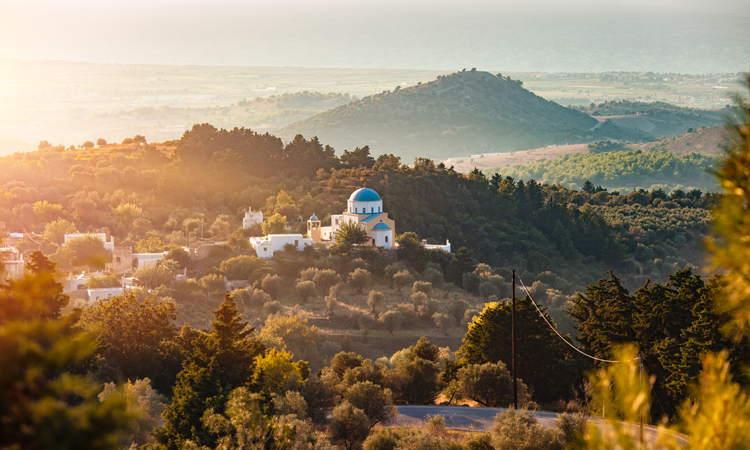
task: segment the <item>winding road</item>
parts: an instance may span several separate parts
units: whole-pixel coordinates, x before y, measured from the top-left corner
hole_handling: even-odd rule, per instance
[[[397,407],[399,415],[389,426],[420,426],[428,416],[443,415],[446,421],[446,426],[450,429],[485,431],[490,430],[494,422],[494,418],[497,414],[506,412],[507,408],[492,408],[457,406],[421,406],[403,405]],[[540,424],[547,426],[553,426],[558,413],[538,411],[534,413]],[[649,442],[655,443],[660,432],[656,427],[644,426],[644,439]],[[683,446],[687,446],[689,438],[680,434],[667,432]],[[597,426],[606,426],[606,422],[598,418],[589,419]],[[637,432],[638,424],[625,424],[631,427]]]

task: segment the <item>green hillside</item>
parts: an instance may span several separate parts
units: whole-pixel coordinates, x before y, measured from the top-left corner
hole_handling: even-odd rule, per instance
[[[648,137],[645,133],[634,130],[621,129],[611,124],[604,124],[592,130],[599,123],[587,115],[546,100],[524,89],[521,82],[486,72],[472,70],[446,75],[427,83],[372,95],[280,129],[275,133],[287,141],[299,133],[308,138],[315,136],[339,149],[351,149],[357,146],[368,145],[377,153],[392,153],[409,161],[417,157],[439,158],[476,153],[533,148],[545,145],[572,142],[585,142],[602,138],[637,140]]]
[[[716,156],[693,153],[681,155],[661,151],[647,152],[633,150],[631,151],[610,151],[602,153],[570,154],[561,156],[552,160],[542,159],[530,163],[508,167],[495,167],[484,172],[488,175],[498,174],[523,179],[534,179],[545,183],[560,184],[573,189],[579,189],[586,181],[611,189],[631,190],[635,187],[649,189],[653,188],[674,189],[698,189],[715,192],[719,191],[719,186],[707,169],[715,165]]]

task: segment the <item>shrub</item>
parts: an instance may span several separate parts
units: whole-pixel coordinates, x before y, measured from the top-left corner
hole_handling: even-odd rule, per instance
[[[565,412],[557,417],[555,421],[555,426],[562,432],[564,441],[568,445],[578,445],[583,444],[582,440],[588,426],[588,422],[583,414],[578,413],[572,414]]]
[[[317,287],[321,292],[327,292],[332,287],[336,285],[340,280],[339,276],[334,270],[328,269],[324,269],[326,270],[321,270],[315,273],[313,277],[313,281]]]
[[[398,311],[388,311],[380,314],[379,319],[383,326],[388,330],[390,334],[393,334],[393,331],[401,327],[404,318],[402,313]]]
[[[264,306],[264,305],[272,300],[270,296],[262,290],[257,289],[252,292],[249,305],[253,310],[260,311]]]
[[[465,318],[466,313],[470,307],[469,303],[462,299],[458,300],[455,300],[450,303],[448,307],[448,312],[455,320],[455,326],[461,326],[461,320]]]
[[[487,407],[505,407],[513,402],[513,382],[510,374],[504,363],[500,362],[494,364],[489,362],[484,364],[470,364],[458,370],[457,376],[458,382],[458,394],[462,397],[473,400]],[[523,404],[529,401],[526,385],[519,379],[517,383],[519,403]]]
[[[268,314],[271,315],[279,313],[282,309],[282,305],[277,301],[273,301],[266,303],[264,306]]]
[[[277,415],[285,415],[294,414],[299,419],[306,419],[308,406],[303,396],[299,392],[293,391],[289,391],[283,396],[278,395],[274,397],[274,405]]]
[[[299,281],[296,286],[297,295],[301,299],[302,303],[307,303],[308,299],[315,297],[317,292],[315,286],[315,284],[311,281]]]
[[[362,293],[363,288],[367,286],[371,279],[371,274],[366,270],[358,268],[350,274],[350,285],[356,289],[358,293]]]
[[[378,432],[371,435],[363,442],[363,450],[394,450],[398,444],[398,439],[397,435],[387,428],[380,428]]]
[[[491,435],[488,433],[483,433],[474,437],[467,441],[465,446],[467,450],[495,450],[492,444],[491,439]]]
[[[497,450],[560,450],[564,449],[562,432],[555,428],[549,428],[539,424],[535,416],[525,409],[517,410],[511,409],[504,413],[498,414],[495,418],[495,423],[492,430],[492,445]]]
[[[370,330],[374,328],[377,322],[375,318],[371,316],[366,314],[362,314],[357,318],[357,322],[361,330]]]
[[[427,419],[426,427],[427,431],[433,436],[438,437],[446,437],[447,433],[446,422],[444,415],[439,414],[431,416]]]
[[[283,283],[282,279],[277,275],[271,275],[269,274],[264,277],[261,285],[263,290],[268,294],[274,299],[277,299],[280,294],[282,289]]]
[[[424,292],[418,291],[411,294],[411,299],[414,307],[417,308],[424,304],[429,300],[428,296]]]
[[[447,336],[447,330],[454,321],[452,317],[446,314],[438,313],[434,313],[432,316],[433,321],[434,321],[436,326],[442,330]]]
[[[397,416],[397,411],[393,404],[391,391],[369,381],[355,383],[347,389],[344,395],[345,399],[350,402],[353,406],[362,410],[366,416],[369,422],[370,428],[379,423],[386,423]]]
[[[433,291],[433,288],[432,283],[424,281],[415,281],[413,285],[413,289],[412,289],[414,293],[421,292],[422,292],[428,296],[432,295]]]
[[[423,273],[425,280],[430,283],[434,286],[442,286],[444,283],[444,277],[443,273],[433,268],[427,268]]]
[[[367,438],[370,428],[368,419],[362,409],[354,407],[349,401],[345,400],[333,410],[330,427],[331,437],[333,442],[341,445],[348,450],[354,449]]]
[[[392,280],[396,285],[399,293],[403,287],[409,284],[413,284],[414,279],[413,275],[407,270],[403,270],[393,275]]]
[[[371,309],[371,313],[374,314],[376,308],[382,304],[384,299],[384,293],[372,290],[369,295],[367,302]]]

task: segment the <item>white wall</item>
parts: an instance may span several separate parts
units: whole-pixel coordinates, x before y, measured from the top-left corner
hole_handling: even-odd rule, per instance
[[[137,258],[138,263],[137,268],[139,269],[143,267],[149,266],[153,266],[165,257],[164,253],[137,253],[132,255]]]
[[[312,239],[305,238],[300,234],[272,234],[265,237],[252,237],[248,240],[255,250],[258,257],[266,259],[273,257],[274,252],[279,251],[283,251],[285,246],[288,244],[296,245],[297,250],[302,251],[305,247],[314,245]]]
[[[388,249],[392,248],[393,244],[393,234],[392,230],[372,230],[371,235],[371,239],[375,239],[375,246],[384,248]],[[369,242],[372,243],[372,240]]]
[[[94,302],[94,303],[100,300],[123,294],[123,287],[114,287],[112,288],[106,288],[88,289],[89,301],[90,303]]]
[[[348,200],[347,203],[348,203],[347,210],[350,213],[360,214],[363,213],[363,209],[367,214],[379,213],[383,212],[382,209],[382,201],[366,202],[355,202]]]

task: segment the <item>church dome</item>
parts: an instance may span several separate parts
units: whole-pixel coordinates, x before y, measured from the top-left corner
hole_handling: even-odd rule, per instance
[[[368,188],[360,188],[352,193],[348,201],[361,202],[370,202],[381,201],[379,194],[373,190]]]
[[[390,230],[390,227],[386,224],[381,222],[381,223],[376,224],[372,229],[374,231],[383,231]]]
[[[309,221],[319,221],[318,217],[314,214],[309,218]]]

